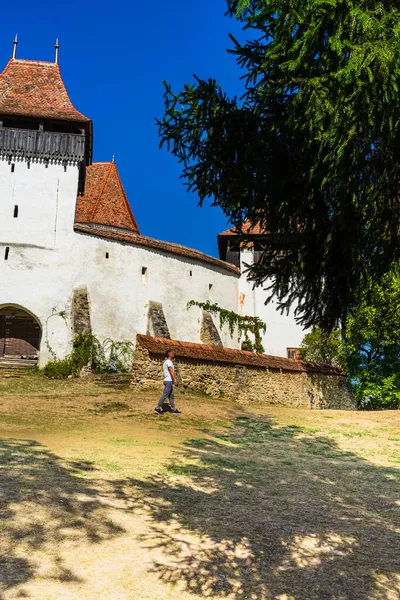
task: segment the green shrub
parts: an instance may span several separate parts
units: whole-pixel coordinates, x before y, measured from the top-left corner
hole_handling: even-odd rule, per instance
[[[48,362],[43,369],[42,372],[43,375],[49,378],[56,379],[63,379],[68,377],[71,373],[71,367],[70,362],[67,358],[63,360],[56,360]]]
[[[71,376],[78,377],[82,371],[83,368],[87,367],[92,371],[100,373],[123,372],[128,372],[133,359],[133,344],[129,342],[116,342],[110,339],[101,342],[92,334],[81,334],[74,337],[72,352],[62,360],[56,359],[47,363],[42,372],[44,376],[56,379],[62,379]]]

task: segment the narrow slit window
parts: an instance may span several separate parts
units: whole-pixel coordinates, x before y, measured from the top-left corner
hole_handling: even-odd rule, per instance
[[[15,171],[15,165],[13,162],[11,165],[11,172],[14,173]]]
[[[208,288],[209,292],[209,298],[211,301],[213,294],[213,284],[209,284]]]
[[[19,208],[18,210],[18,205],[15,205],[14,208],[14,215],[13,213],[14,218],[17,218],[18,216]]]
[[[147,271],[148,271],[147,267],[142,267],[142,283],[143,285],[147,285]]]
[[[106,252],[105,254],[105,258],[108,259],[109,259],[109,252]]]
[[[190,270],[190,277],[192,277],[193,273],[192,274],[192,270]]]
[[[4,260],[8,260],[9,254],[9,252],[10,248],[8,247],[5,248]]]

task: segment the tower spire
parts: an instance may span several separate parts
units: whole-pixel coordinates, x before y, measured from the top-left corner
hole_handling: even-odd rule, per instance
[[[13,53],[12,58],[15,59],[16,59],[17,48],[18,42],[18,37],[16,33],[13,43]]]
[[[58,64],[59,52],[59,41],[57,37],[55,45],[55,64]]]

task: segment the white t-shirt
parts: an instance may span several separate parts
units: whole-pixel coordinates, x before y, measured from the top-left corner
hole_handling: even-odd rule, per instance
[[[171,367],[174,372],[174,367],[172,361],[169,359],[167,359],[163,364],[163,370],[164,378],[164,382],[172,381],[172,379],[171,375],[169,371],[169,367]]]

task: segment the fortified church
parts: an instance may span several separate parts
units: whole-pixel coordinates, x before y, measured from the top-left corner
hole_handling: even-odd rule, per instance
[[[239,349],[240,343],[206,313],[195,307],[187,310],[188,300],[204,302],[210,300],[231,311],[258,316],[268,324],[263,342],[266,353],[293,358],[304,334],[291,315],[283,316],[272,305],[264,306],[264,290],[251,287],[244,273],[244,265],[256,260],[264,239],[262,232],[254,231],[254,244],[242,246],[234,230],[229,230],[219,235],[220,260],[180,245],[161,241],[142,235],[127,198],[114,162],[92,162],[92,121],[73,106],[60,75],[57,46],[55,63],[16,59],[16,41],[13,55],[0,77],[0,358],[38,358],[42,366],[52,357],[52,350],[60,359],[69,352],[74,334],[90,330],[100,338],[135,342],[137,333]]]

